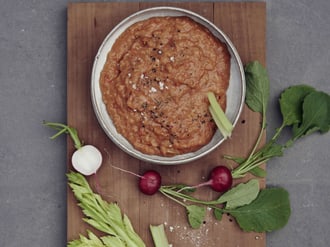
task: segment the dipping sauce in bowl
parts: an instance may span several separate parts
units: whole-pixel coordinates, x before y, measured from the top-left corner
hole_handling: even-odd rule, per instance
[[[207,92],[213,92],[217,97],[218,101],[231,121],[235,124],[242,108],[245,90],[244,85],[244,75],[241,63],[234,48],[227,37],[213,25],[201,17],[191,12],[181,9],[165,7],[158,7],[139,12],[131,16],[118,25],[106,38],[97,55],[94,64],[92,78],[92,99],[95,112],[100,124],[111,139],[121,148],[128,153],[142,160],[162,164],[175,164],[184,163],[201,157],[217,147],[223,140],[214,123],[208,109],[209,103],[207,97]]]
[[[216,128],[208,109],[209,103],[207,97],[208,92],[215,93],[224,110],[226,106],[226,92],[229,84],[230,70],[230,56],[226,45],[216,38],[204,27],[188,17],[154,17],[136,23],[123,32],[115,42],[108,54],[107,60],[101,73],[100,82],[103,100],[110,116],[118,132],[124,136],[135,148],[143,153],[154,155],[171,156],[193,152],[210,142],[215,132]]]

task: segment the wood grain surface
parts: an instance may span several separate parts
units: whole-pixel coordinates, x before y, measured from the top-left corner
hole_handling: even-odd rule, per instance
[[[148,246],[153,246],[152,240],[149,230],[149,224],[166,224],[166,231],[169,241],[173,246],[188,247],[213,247],[217,246],[236,247],[266,247],[265,233],[243,232],[237,225],[234,219],[229,216],[225,215],[221,221],[216,221],[209,212],[202,227],[196,230],[191,229],[188,225],[184,209],[161,195],[147,196],[138,191],[137,178],[113,168],[112,165],[137,173],[153,168],[162,174],[163,184],[183,183],[190,184],[196,184],[204,180],[211,168],[225,162],[222,158],[223,154],[246,156],[256,140],[260,125],[260,115],[252,112],[245,106],[231,139],[227,141],[214,151],[202,159],[186,164],[174,166],[160,166],[143,162],[129,156],[116,147],[107,137],[99,125],[93,111],[90,96],[90,84],[91,72],[95,54],[106,35],[110,32],[112,28],[127,16],[139,10],[154,6],[167,5],[184,8],[200,14],[214,23],[227,34],[234,44],[238,51],[244,64],[253,60],[258,60],[265,65],[266,61],[265,51],[266,19],[266,4],[262,2],[231,3],[227,2],[180,3],[122,2],[112,3],[72,3],[68,4],[67,37],[67,123],[77,128],[81,139],[86,143],[94,144],[103,152],[104,162],[98,173],[99,192],[106,200],[118,202],[122,210],[130,218],[135,229]],[[68,240],[76,239],[80,233],[86,235],[86,229],[92,229],[81,220],[83,216],[69,188],[67,198],[67,236]],[[211,192],[209,188],[203,188],[196,195],[207,200],[217,197],[217,193]],[[68,169],[71,169],[70,158],[74,149],[72,142],[68,137],[67,145]],[[96,191],[95,182],[95,177],[88,177],[90,184]],[[265,180],[260,182],[264,186]]]

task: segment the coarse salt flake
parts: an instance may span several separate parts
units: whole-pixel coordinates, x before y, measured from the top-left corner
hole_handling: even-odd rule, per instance
[[[157,92],[157,89],[153,87],[151,87],[149,91],[150,93],[154,93]]]
[[[164,88],[164,82],[160,81],[159,84],[160,89],[163,90]]]
[[[171,62],[174,62],[175,60],[174,56],[171,56],[170,59]]]

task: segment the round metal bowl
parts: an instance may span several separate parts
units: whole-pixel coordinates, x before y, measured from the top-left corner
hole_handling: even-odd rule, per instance
[[[130,155],[141,160],[152,163],[167,165],[172,165],[186,163],[198,159],[214,150],[225,140],[219,131],[215,133],[211,141],[206,145],[194,152],[178,155],[171,157],[167,157],[145,154],[135,149],[122,135],[118,133],[110,117],[102,100],[102,95],[99,84],[100,74],[104,66],[108,52],[111,50],[112,46],[121,33],[134,23],[156,16],[187,16],[206,27],[220,40],[226,44],[231,56],[231,66],[229,87],[227,91],[227,104],[226,115],[233,124],[235,126],[241,113],[244,102],[245,94],[245,79],[243,66],[239,56],[234,46],[227,36],[217,27],[208,20],[193,12],[184,9],[169,7],[156,7],[140,11],[128,17],[121,22],[108,34],[98,50],[93,66],[91,82],[91,94],[93,107],[98,120],[104,131],[108,136],[117,146]]]

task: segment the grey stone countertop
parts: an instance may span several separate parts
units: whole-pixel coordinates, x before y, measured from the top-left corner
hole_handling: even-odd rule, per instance
[[[49,141],[49,130],[41,125],[42,120],[52,120],[66,123],[66,13],[68,1],[62,0],[0,0],[0,117],[0,241],[0,247],[42,246],[57,247],[66,245],[66,148],[65,137],[53,142]],[[267,130],[270,137],[282,121],[278,106],[278,97],[282,90],[291,85],[305,83],[330,94],[330,0],[267,0],[267,64],[271,83]],[[329,226],[330,222],[330,170],[329,157],[330,134],[324,135],[315,134],[299,141],[285,152],[284,156],[268,162],[268,170],[267,184],[285,187],[289,191],[292,211],[289,222],[283,229],[267,234],[267,247],[308,247],[328,247],[330,242]]]

